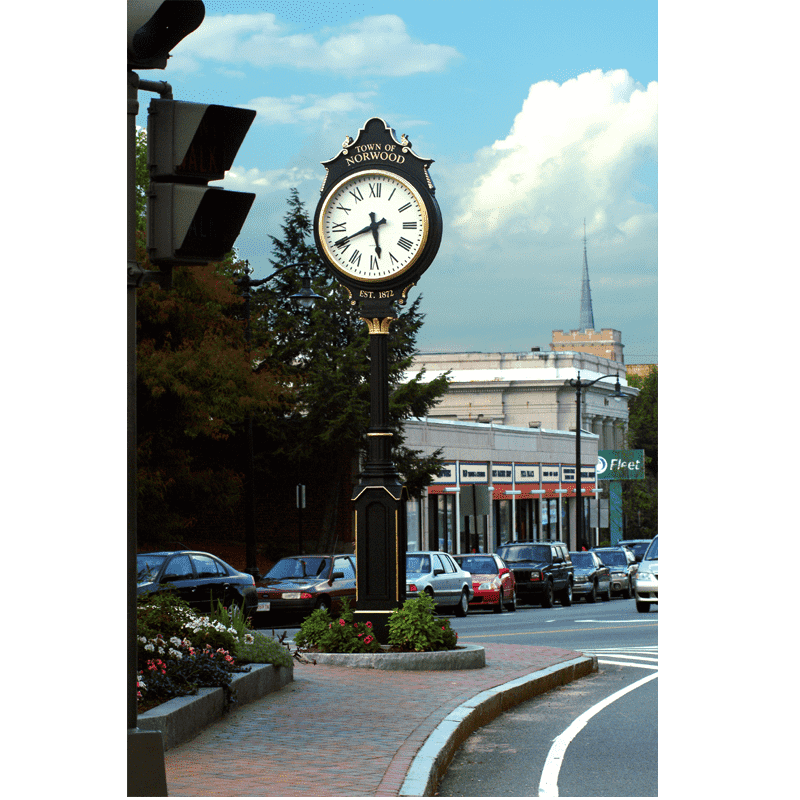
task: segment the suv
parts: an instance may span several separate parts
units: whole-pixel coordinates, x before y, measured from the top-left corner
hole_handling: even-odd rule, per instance
[[[574,570],[567,545],[561,542],[515,542],[502,545],[497,548],[497,554],[503,559],[514,574],[518,602],[536,602],[547,608],[552,607],[556,598],[564,606],[571,606],[574,577]]]
[[[648,613],[651,603],[658,603],[658,537],[656,534],[647,551],[634,574],[634,593],[637,611],[641,613]]]

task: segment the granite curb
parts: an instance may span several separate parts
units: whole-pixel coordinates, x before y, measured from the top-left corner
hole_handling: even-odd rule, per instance
[[[426,797],[435,795],[439,783],[459,747],[472,733],[493,720],[503,712],[536,696],[597,671],[598,665],[596,656],[582,656],[535,672],[480,693],[457,707],[442,720],[428,737],[412,761],[398,796]]]
[[[461,645],[454,650],[443,651],[413,652],[355,653],[351,654],[335,653],[320,653],[302,652],[303,659],[318,665],[341,666],[396,671],[440,671],[478,669],[486,666],[485,647],[477,645]]]
[[[142,730],[161,731],[164,751],[191,739],[204,728],[222,717],[224,712],[224,692],[222,688],[200,688],[195,695],[174,698],[148,711],[138,715],[137,727]],[[240,706],[250,703],[280,689],[293,680],[293,666],[279,667],[269,664],[252,664],[249,672],[232,674],[232,687],[236,692],[236,705]]]

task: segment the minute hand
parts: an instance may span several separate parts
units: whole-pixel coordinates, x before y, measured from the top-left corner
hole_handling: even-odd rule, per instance
[[[371,224],[354,233],[341,238],[334,243],[338,246],[340,246],[352,239],[358,236],[371,231],[376,235],[378,226],[387,222],[385,218],[377,222],[373,221],[375,216],[373,212],[370,212],[370,215],[373,220]]]

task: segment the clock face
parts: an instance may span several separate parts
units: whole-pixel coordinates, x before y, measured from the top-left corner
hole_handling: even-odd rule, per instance
[[[420,195],[410,183],[390,172],[371,170],[348,177],[335,186],[325,200],[318,220],[318,232],[325,254],[335,268],[356,280],[367,282],[388,280],[406,271],[417,261],[425,246],[428,237],[429,225],[428,213]]]

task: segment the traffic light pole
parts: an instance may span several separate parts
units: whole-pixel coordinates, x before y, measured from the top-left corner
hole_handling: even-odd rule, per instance
[[[127,77],[127,187],[128,197],[127,220],[127,501],[127,637],[128,644],[127,665],[128,796],[167,796],[163,740],[161,731],[146,731],[138,729],[137,694],[137,580],[136,575],[137,525],[136,332],[136,288],[158,273],[150,273],[142,269],[136,259],[136,116],[138,112],[138,89],[141,84],[136,74],[129,71]]]

